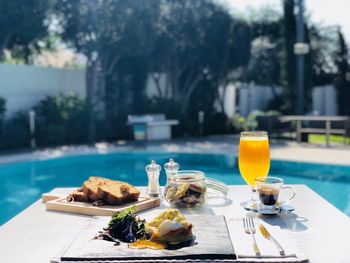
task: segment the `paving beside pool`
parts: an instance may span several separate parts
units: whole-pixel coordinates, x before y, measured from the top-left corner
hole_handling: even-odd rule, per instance
[[[167,152],[207,153],[230,154],[238,155],[239,135],[222,135],[220,136],[214,136],[183,139],[176,139],[167,141],[140,143],[121,141],[114,143],[97,143],[92,146],[80,145],[82,146],[64,146],[52,148],[42,149],[26,152],[21,152],[10,154],[4,154],[0,155],[0,164],[20,161],[37,160],[80,154],[120,152],[126,152],[135,150],[139,150],[151,152],[158,152],[162,151]],[[350,165],[350,145],[338,145],[330,148],[323,146],[307,144],[300,144],[291,141],[271,140],[270,147],[271,159],[280,160],[306,162],[331,164]]]

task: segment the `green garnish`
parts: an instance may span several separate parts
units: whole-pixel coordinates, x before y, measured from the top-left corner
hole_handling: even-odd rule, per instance
[[[121,211],[118,213],[114,213],[112,216],[112,218],[108,225],[110,227],[114,225],[116,221],[123,220],[127,217],[129,217],[135,214],[136,210],[136,206],[134,205],[131,207]]]
[[[113,215],[110,222],[108,223],[108,227],[104,229],[106,231],[100,235],[107,235],[117,239],[121,241],[130,243],[135,241],[139,239],[147,239],[147,234],[145,230],[145,220],[142,220],[136,217],[135,210],[136,212],[136,206],[132,207],[124,210],[118,213]]]

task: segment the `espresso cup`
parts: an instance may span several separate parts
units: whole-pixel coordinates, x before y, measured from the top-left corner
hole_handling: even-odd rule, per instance
[[[266,208],[270,208],[274,207],[278,202],[279,207],[280,206],[285,203],[291,201],[295,196],[295,191],[293,187],[289,186],[284,186],[284,181],[282,178],[274,177],[258,177],[255,181],[255,185],[261,204]],[[287,189],[291,191],[291,195],[288,199],[283,201],[279,200],[280,192],[285,189]]]

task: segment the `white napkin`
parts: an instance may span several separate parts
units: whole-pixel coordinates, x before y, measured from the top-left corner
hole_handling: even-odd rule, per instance
[[[307,257],[302,251],[297,243],[296,243],[291,231],[287,229],[282,229],[278,226],[272,226],[258,218],[253,218],[256,230],[255,236],[257,244],[261,253],[260,257],[255,255],[253,248],[253,241],[251,236],[245,233],[243,225],[243,218],[230,218],[226,217],[227,223],[236,255],[240,262],[248,261],[251,262],[301,262],[309,260]],[[263,237],[259,229],[259,224],[263,224],[270,233],[280,244],[284,250],[286,256],[281,256],[275,244],[271,241]]]

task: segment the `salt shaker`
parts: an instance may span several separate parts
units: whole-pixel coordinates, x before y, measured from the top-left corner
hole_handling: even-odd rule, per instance
[[[157,164],[156,163],[153,159],[150,164],[146,166],[145,170],[146,170],[148,178],[148,195],[153,198],[157,198],[160,197],[160,192],[159,177],[161,169],[161,166]]]
[[[167,179],[167,186],[168,184],[169,178],[173,178],[177,173],[180,167],[180,165],[172,159],[170,159],[169,162],[165,163],[164,168],[166,173]]]

